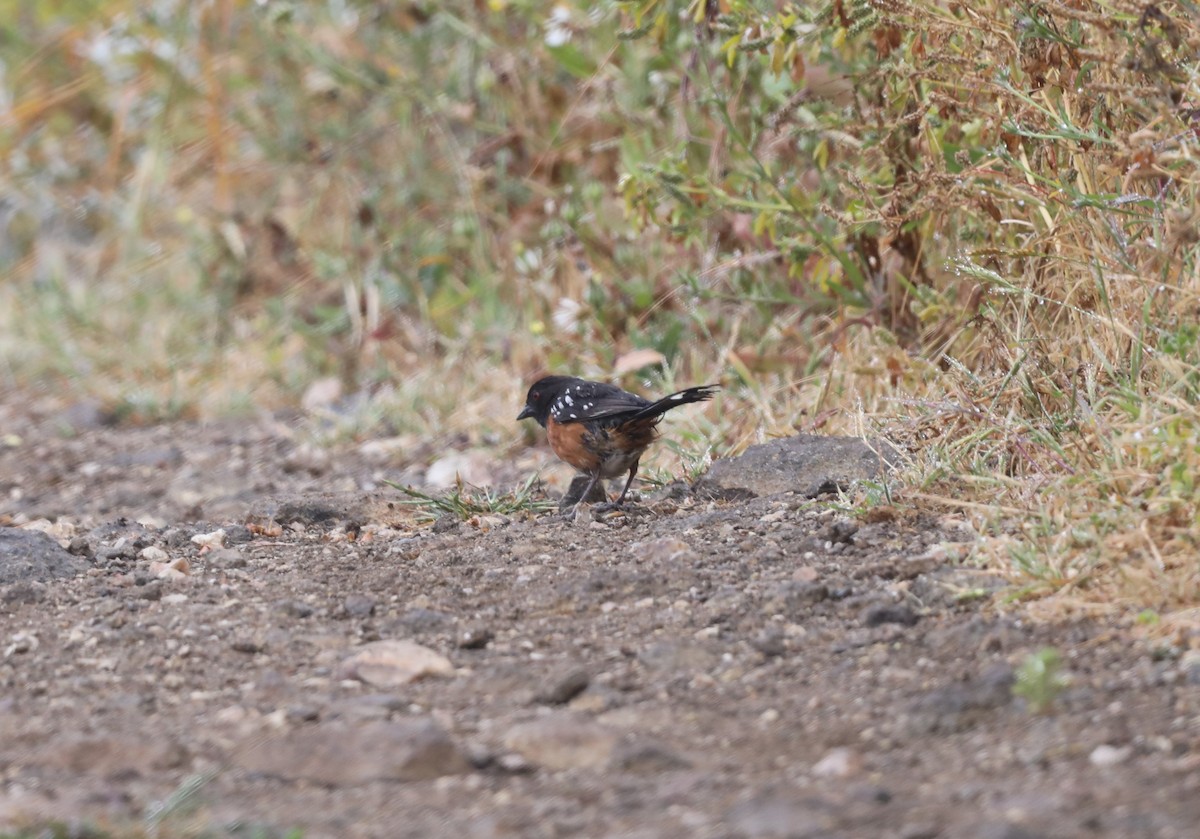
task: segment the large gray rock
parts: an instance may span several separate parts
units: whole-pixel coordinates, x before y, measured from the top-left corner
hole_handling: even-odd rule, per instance
[[[778,439],[750,447],[740,456],[716,461],[698,485],[697,492],[723,496],[732,493],[746,493],[763,496],[792,491],[804,497],[815,497],[824,493],[847,490],[854,481],[878,478],[889,465],[893,451],[885,441],[868,441],[854,437],[826,437],[814,435],[797,435],[793,437]]]
[[[86,561],[71,554],[60,546],[53,538],[42,532],[17,528],[0,528],[0,585],[23,581],[40,581],[73,576],[89,567]]]
[[[295,729],[280,737],[248,747],[234,759],[242,769],[289,780],[305,780],[333,787],[353,786],[375,781],[418,781],[467,772],[469,765],[464,755],[446,732],[430,720],[417,719],[394,722],[373,722],[358,726],[320,725]]]
[[[505,736],[504,745],[532,763],[554,771],[578,768],[594,769],[607,766],[615,753],[619,740],[616,732],[584,716],[568,712],[559,712],[514,725]]]

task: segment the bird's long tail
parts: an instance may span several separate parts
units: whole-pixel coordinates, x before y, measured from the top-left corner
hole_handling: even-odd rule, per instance
[[[641,409],[627,419],[630,421],[655,417],[659,416],[672,409],[681,405],[703,401],[711,399],[720,388],[719,384],[692,387],[669,395]]]

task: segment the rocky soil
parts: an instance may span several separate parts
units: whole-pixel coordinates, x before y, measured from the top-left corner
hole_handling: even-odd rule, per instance
[[[1194,652],[1150,649],[1118,627],[1083,621],[1053,626],[1029,622],[995,575],[962,563],[974,534],[956,519],[876,512],[853,519],[816,494],[841,480],[811,478],[751,499],[727,465],[705,492],[661,491],[626,511],[567,520],[555,513],[420,524],[381,479],[420,480],[415,446],[377,443],[328,451],[299,443],[272,422],[126,429],[26,418],[0,413],[0,641],[0,834],[57,822],[102,828],[115,836],[494,837],[1196,837],[1200,832],[1200,659]],[[1046,646],[1061,652],[1063,682],[1045,677],[1046,708],[1017,681]],[[492,465],[497,480],[517,480],[531,465]],[[801,467],[759,454],[756,474]]]

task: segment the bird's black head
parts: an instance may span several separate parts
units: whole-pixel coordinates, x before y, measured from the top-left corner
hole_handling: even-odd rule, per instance
[[[541,427],[545,427],[553,402],[565,389],[580,380],[573,377],[563,376],[546,376],[535,382],[528,391],[525,404],[518,416],[517,421],[533,417]]]

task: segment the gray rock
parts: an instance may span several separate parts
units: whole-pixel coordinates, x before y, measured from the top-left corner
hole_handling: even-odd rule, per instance
[[[619,739],[616,733],[584,716],[569,712],[560,712],[515,725],[507,733],[504,740],[505,747],[534,763],[551,770],[578,768],[600,768],[608,765],[616,749]]]
[[[312,722],[319,720],[320,716],[320,709],[314,706],[308,705],[293,705],[286,708],[286,719],[292,724]]]
[[[341,718],[361,721],[386,719],[408,707],[408,702],[398,695],[386,693],[370,693],[362,695],[347,697],[334,702],[330,707],[327,715],[331,718]]]
[[[254,540],[254,535],[250,529],[243,525],[239,524],[225,524],[221,527],[227,532],[224,541],[226,546],[235,546],[249,543]]]
[[[450,628],[454,622],[453,616],[444,612],[420,607],[416,607],[408,610],[394,620],[389,623],[388,628],[393,631],[415,634],[438,633],[443,632]]]
[[[675,672],[685,672],[691,675],[707,672],[717,665],[719,658],[719,653],[711,647],[695,640],[682,639],[661,641],[651,645],[638,653],[638,660],[646,667],[649,672],[663,678]]]
[[[786,581],[775,588],[764,600],[764,607],[767,612],[772,614],[776,613],[791,617],[796,617],[805,614],[814,606],[830,598],[829,587],[823,583],[799,581]]]
[[[534,701],[541,704],[558,705],[564,704],[585,690],[590,682],[590,677],[587,671],[581,667],[572,666],[555,673],[545,680],[543,685],[533,696]]]
[[[176,769],[187,765],[191,758],[186,749],[171,739],[136,739],[104,735],[81,735],[71,734],[60,738],[48,744],[40,755],[40,762],[78,773],[86,773],[111,778],[152,777],[163,770]]]
[[[435,534],[456,533],[461,527],[462,521],[456,516],[451,514],[445,514],[435,519],[432,529]]]
[[[103,405],[97,401],[85,399],[71,404],[65,408],[53,419],[60,433],[67,435],[74,435],[84,431],[93,430],[116,424],[116,416],[111,410],[105,409]]]
[[[989,713],[1010,703],[1012,699],[1012,687],[1015,681],[1015,673],[1007,664],[997,664],[990,667],[977,677],[963,684],[953,684],[929,692],[911,704],[905,718],[906,725],[910,733],[917,736],[935,733],[952,733],[970,729],[986,718]]]
[[[659,743],[645,741],[641,739],[634,739],[621,745],[611,758],[610,766],[615,769],[632,773],[651,774],[690,768],[692,764],[688,759]]]
[[[345,598],[343,606],[347,615],[352,618],[360,619],[369,617],[374,613],[376,606],[376,599],[368,595],[356,594],[351,594]]]
[[[173,445],[164,445],[127,452],[118,453],[111,460],[112,464],[123,470],[141,466],[146,466],[158,469],[163,469],[176,467],[184,462],[184,455],[178,447]]]
[[[1047,839],[1047,834],[1021,825],[1008,822],[989,822],[972,828],[972,834],[980,839]]]
[[[11,605],[22,604],[30,604],[42,602],[46,596],[46,586],[41,582],[29,580],[24,580],[5,587],[0,593],[0,602]]]
[[[101,563],[108,563],[124,561],[129,562],[135,560],[142,546],[140,543],[121,540],[111,545],[103,545],[95,548],[95,559]]]
[[[374,781],[420,781],[469,771],[469,762],[446,732],[430,720],[419,719],[394,722],[372,722],[357,726],[323,724],[307,725],[279,737],[239,751],[233,760],[244,770],[287,780],[305,780],[334,787],[354,786]]]
[[[853,519],[844,516],[836,519],[829,525],[825,532],[826,539],[835,544],[848,544],[853,543],[856,534],[860,528],[859,523]]]
[[[772,626],[761,630],[750,642],[750,646],[768,658],[784,655],[787,651],[787,645],[783,632],[777,627]]]
[[[73,576],[88,568],[88,563],[65,550],[51,536],[38,531],[15,528],[0,528],[0,585],[23,581],[40,581]]]
[[[890,623],[905,626],[913,626],[919,621],[919,616],[908,606],[901,604],[879,604],[867,608],[863,614],[863,624],[868,627],[874,627]]]
[[[300,600],[291,599],[283,601],[277,604],[278,611],[288,616],[301,619],[309,617],[313,614],[315,610],[313,606]]]
[[[265,642],[255,638],[240,638],[232,641],[229,647],[234,651],[246,654],[255,654],[265,652],[267,648]]]
[[[697,493],[722,496],[730,491],[741,490],[761,496],[793,491],[807,498],[847,489],[854,481],[876,478],[888,466],[892,447],[884,441],[873,441],[870,445],[862,439],[853,437],[825,437],[813,435],[798,435],[750,447],[741,456],[716,461],[697,487]],[[884,454],[883,461],[873,448]]]
[[[485,648],[494,638],[494,632],[485,625],[473,625],[467,627],[459,632],[456,641],[457,646],[461,649],[476,650]]]
[[[443,656],[428,648],[406,639],[398,640],[389,639],[371,642],[358,648],[342,662],[339,668],[339,679],[357,679],[367,684],[385,688],[398,687],[427,677],[450,676],[455,672],[452,663]]]
[[[1180,669],[1186,683],[1193,686],[1200,685],[1200,651],[1190,651],[1182,656],[1180,665]]]
[[[154,541],[155,533],[140,523],[124,518],[98,525],[83,536],[87,545],[93,553],[99,553],[102,548],[107,548],[121,556],[135,557],[137,552]]]
[[[733,807],[729,812],[726,820],[734,836],[750,839],[815,839],[837,835],[836,807],[832,802],[813,795],[805,796],[781,792],[763,792]]]

